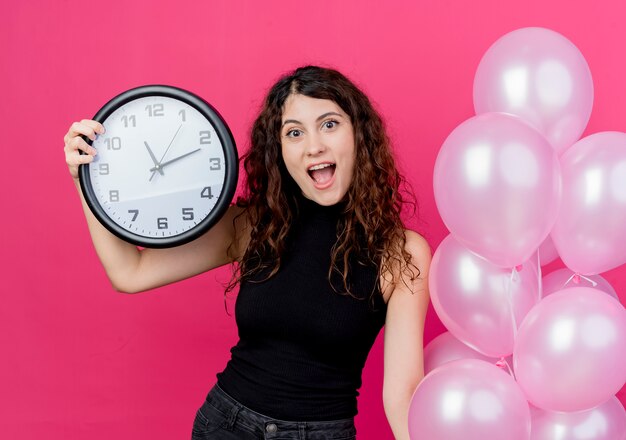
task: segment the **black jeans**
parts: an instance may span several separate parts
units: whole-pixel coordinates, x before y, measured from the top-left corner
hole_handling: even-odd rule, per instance
[[[287,440],[295,439],[300,440],[356,440],[356,430],[353,418],[340,420],[326,421],[303,422],[278,420],[255,412],[242,405],[222,390],[216,384],[209,393],[205,402],[197,412],[192,431],[192,440],[214,439],[219,440],[244,440],[248,439]]]

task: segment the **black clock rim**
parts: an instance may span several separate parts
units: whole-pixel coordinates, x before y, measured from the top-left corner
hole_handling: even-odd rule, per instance
[[[181,245],[194,240],[202,235],[218,222],[226,212],[234,196],[237,187],[238,177],[238,155],[234,139],[230,130],[224,119],[215,108],[203,99],[191,92],[177,87],[166,85],[147,85],[130,89],[114,97],[101,108],[92,119],[102,123],[117,109],[131,101],[145,97],[156,96],[170,97],[187,103],[206,117],[215,129],[223,149],[225,161],[225,177],[223,187],[219,197],[213,209],[202,221],[189,230],[174,236],[157,238],[141,236],[124,229],[111,219],[98,201],[89,176],[89,164],[82,164],[79,168],[79,179],[84,198],[95,217],[111,232],[123,240],[138,246],[150,248],[167,248]],[[84,140],[91,146],[92,140],[83,136]]]

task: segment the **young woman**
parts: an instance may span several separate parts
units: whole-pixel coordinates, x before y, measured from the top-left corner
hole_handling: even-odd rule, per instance
[[[197,240],[174,249],[140,249],[113,236],[94,218],[83,198],[83,206],[95,248],[116,291],[140,292],[187,278],[231,262],[235,270],[230,288],[239,285],[235,311],[240,340],[231,351],[232,357],[196,415],[191,438],[232,439],[264,438],[297,439],[356,439],[354,424],[362,369],[379,330],[385,325],[383,404],[396,439],[408,439],[408,408],[413,391],[423,376],[423,329],[428,300],[429,245],[417,233],[404,229],[400,216],[403,200],[400,189],[403,180],[396,169],[381,119],[365,95],[343,75],[331,69],[307,65],[280,79],[271,89],[251,132],[251,149],[243,158],[248,180],[245,194],[211,230]],[[81,134],[93,139],[105,130],[98,122],[85,120],[73,124],[65,137],[65,158],[79,193],[78,165],[91,162],[96,151],[80,138]]]

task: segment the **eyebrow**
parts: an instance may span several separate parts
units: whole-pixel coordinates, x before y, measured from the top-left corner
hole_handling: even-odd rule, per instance
[[[344,116],[342,114],[335,112],[328,112],[319,116],[316,120],[316,122],[318,122],[323,119],[329,116],[334,115],[338,116],[343,118]],[[289,123],[302,124],[300,121],[292,119],[286,119],[281,126],[281,128],[285,126],[285,125]]]

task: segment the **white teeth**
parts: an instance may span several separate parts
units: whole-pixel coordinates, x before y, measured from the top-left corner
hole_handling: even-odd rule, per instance
[[[328,163],[326,164],[321,164],[314,166],[310,167],[309,170],[310,171],[317,170],[332,166],[333,165]]]

